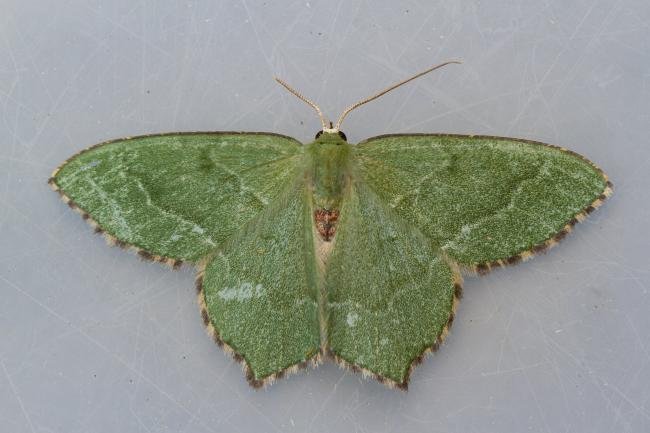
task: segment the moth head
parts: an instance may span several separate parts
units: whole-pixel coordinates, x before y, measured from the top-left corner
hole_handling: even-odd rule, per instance
[[[325,128],[321,130],[320,130],[316,133],[315,138],[317,141],[324,133],[327,134],[336,134],[339,138],[345,142],[347,142],[347,138],[345,134],[341,131],[333,127],[333,124],[330,120],[329,124],[329,128]]]
[[[335,125],[331,121],[327,122],[319,106],[283,81],[275,76],[274,79],[288,91],[312,107],[317,112],[323,129],[316,134],[316,140],[324,133],[329,134],[337,134],[345,143],[347,140],[345,134],[340,131],[340,126],[347,115],[353,110],[369,102],[374,100],[396,88],[426,74],[449,64],[460,64],[460,61],[452,60],[437,65],[429,68],[415,75],[389,87],[375,94],[347,107],[339,117]]]

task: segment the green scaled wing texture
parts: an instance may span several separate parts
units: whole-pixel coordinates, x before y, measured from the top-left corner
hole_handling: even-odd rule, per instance
[[[459,278],[436,252],[434,246],[415,229],[403,220],[363,183],[353,181],[341,211],[341,219],[325,279],[329,320],[328,335],[329,348],[339,362],[361,369],[388,385],[406,387],[411,366],[428,349],[435,348],[442,338],[452,317]]]
[[[250,225],[244,227],[218,251],[199,276],[199,301],[203,309],[203,318],[218,344],[224,344],[235,353],[237,359],[244,360],[247,377],[252,386],[260,386],[298,365],[318,361],[320,353],[320,327],[311,214],[304,182],[299,182]]]
[[[239,228],[259,214],[293,183],[302,165],[302,145],[292,138],[264,133],[174,133],[122,139],[101,144],[81,152],[64,163],[53,175],[50,182],[73,206],[78,208],[104,231],[122,243],[134,246],[143,254],[183,261],[195,262],[219,245]]]
[[[365,372],[389,385],[406,387],[412,367],[427,350],[438,347],[451,323],[460,289],[460,267],[483,271],[493,264],[511,263],[550,244],[600,202],[611,190],[605,174],[586,159],[564,149],[525,140],[479,136],[429,135],[403,135],[375,137],[350,148],[337,134],[304,147],[292,138],[272,134],[227,132],[221,133],[177,133],[137,137],[103,143],[77,154],[53,173],[50,183],[72,207],[121,244],[133,246],[145,257],[201,264],[197,284],[203,321],[217,342],[244,363],[248,381],[258,387],[304,364],[317,362],[326,350],[340,363]],[[315,223],[320,214],[335,221],[335,237],[326,242]],[[328,146],[323,154],[308,146]],[[343,156],[332,160],[338,149]]]
[[[440,135],[396,135],[376,137],[361,143],[356,147],[357,164],[360,176],[386,205],[404,220],[415,227],[453,260],[465,267],[480,271],[495,263],[502,264],[516,261],[529,251],[542,248],[569,227],[596,203],[608,194],[610,185],[602,171],[581,156],[561,148],[530,141],[495,137]]]

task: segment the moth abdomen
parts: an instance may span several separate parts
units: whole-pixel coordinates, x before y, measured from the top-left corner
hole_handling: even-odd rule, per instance
[[[334,237],[336,230],[336,224],[338,220],[340,212],[336,209],[332,210],[321,208],[314,211],[314,217],[316,228],[318,232],[324,241],[330,241]]]

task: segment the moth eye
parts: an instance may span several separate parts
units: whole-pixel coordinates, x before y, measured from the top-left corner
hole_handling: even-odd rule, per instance
[[[323,131],[321,130],[317,132],[315,136],[315,139],[317,139],[322,135]]]
[[[338,134],[341,139],[347,142],[347,138],[345,134],[342,131],[338,131]]]

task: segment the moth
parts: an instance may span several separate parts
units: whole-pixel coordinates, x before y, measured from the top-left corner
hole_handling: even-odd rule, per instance
[[[437,349],[449,332],[461,294],[462,274],[485,274],[493,268],[518,263],[556,244],[612,193],[612,185],[602,170],[584,157],[564,148],[524,139],[471,135],[435,134],[395,134],[373,137],[352,146],[340,128],[343,120],[354,109],[415,78],[456,61],[448,62],[428,69],[347,108],[335,124],[328,123],[319,107],[278,78],[278,82],[317,111],[322,126],[314,141],[306,145],[288,136],[261,132],[179,132],[131,137],[101,143],[75,154],[52,173],[49,184],[75,210],[112,244],[134,251],[143,258],[178,267],[185,262],[198,267],[196,282],[201,318],[213,339],[243,365],[247,380],[255,388],[309,365],[315,366],[326,358],[389,386],[406,389],[412,370],[427,353]]]

